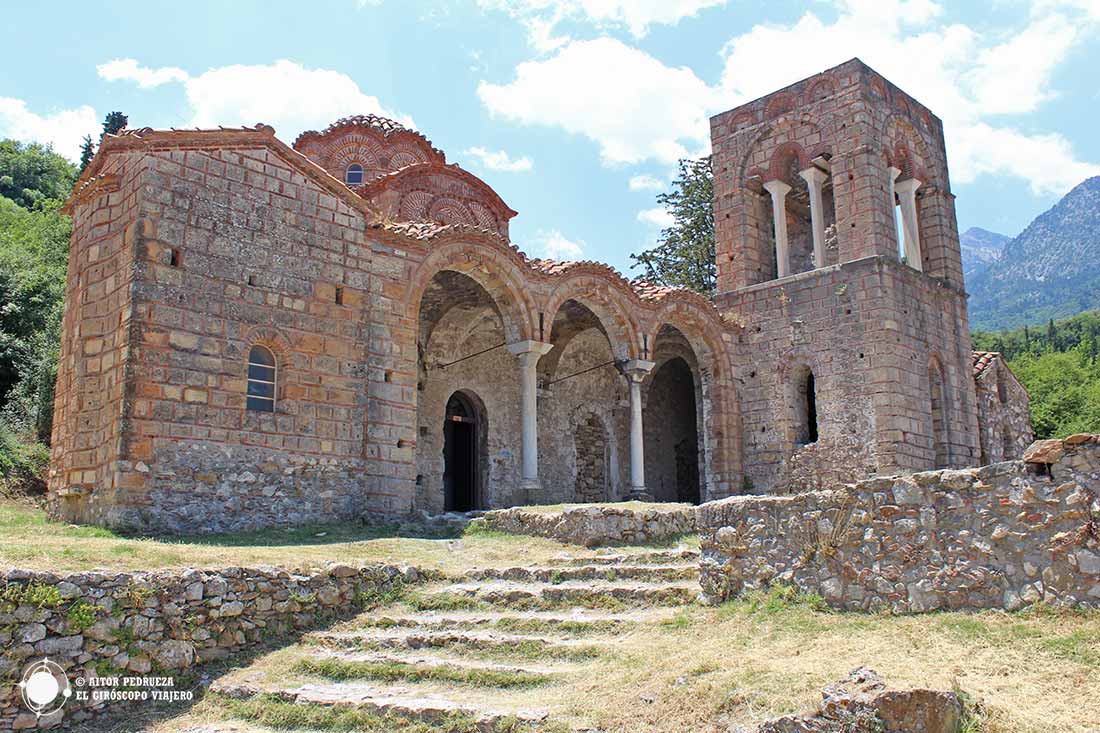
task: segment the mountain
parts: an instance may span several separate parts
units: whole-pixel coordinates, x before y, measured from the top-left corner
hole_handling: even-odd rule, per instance
[[[1100,177],[1093,177],[1076,186],[1052,208],[1038,217],[1018,236],[1004,245],[1001,256],[976,273],[967,283],[971,326],[974,330],[1008,328],[1028,324],[1045,323],[1048,319],[1065,317],[1100,306]]]
[[[960,235],[960,241],[964,276],[968,282],[986,270],[989,265],[1000,257],[1004,244],[1012,238],[977,227],[972,227]]]

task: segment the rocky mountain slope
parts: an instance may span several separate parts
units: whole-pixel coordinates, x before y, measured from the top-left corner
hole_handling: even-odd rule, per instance
[[[970,317],[972,329],[999,329],[1046,322],[1049,318],[1066,317],[1100,305],[1100,177],[1093,177],[1078,185],[1052,208],[1035,219],[1019,236],[1005,244],[1001,256],[966,280],[970,295]]]
[[[972,227],[960,235],[960,241],[964,276],[969,282],[983,272],[1001,256],[1005,244],[1012,238],[977,227]]]

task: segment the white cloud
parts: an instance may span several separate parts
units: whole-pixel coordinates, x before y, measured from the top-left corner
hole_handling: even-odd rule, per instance
[[[100,76],[108,80],[121,79],[136,81],[142,87],[141,80],[162,80],[182,83],[192,114],[189,124],[198,127],[253,125],[261,122],[273,125],[283,139],[290,139],[303,130],[322,127],[343,116],[372,113],[395,119],[403,124],[414,126],[411,119],[386,109],[378,98],[364,93],[355,81],[345,74],[325,69],[310,69],[291,61],[281,60],[265,65],[233,65],[215,68],[194,77],[174,67],[155,69],[143,68],[133,59],[119,59],[99,67]]]
[[[602,160],[607,164],[636,163],[649,159],[672,164],[679,158],[699,154],[706,149],[709,131],[706,114],[714,92],[687,67],[670,68],[654,58],[615,39],[606,38],[570,42],[549,59],[521,63],[512,82],[498,85],[483,81],[478,86],[478,96],[493,115],[525,124],[557,125],[572,133],[583,135],[598,143]]]
[[[491,170],[505,172],[525,172],[533,169],[533,162],[525,156],[514,159],[505,151],[491,151],[481,147],[472,147],[463,151],[463,155],[468,155],[476,159],[482,166]]]
[[[565,20],[586,22],[602,28],[613,27],[627,29],[634,38],[644,37],[654,25],[674,25],[684,18],[695,16],[702,10],[727,4],[728,0],[478,0],[481,8],[501,10],[526,23],[532,45],[543,51],[552,50],[569,39],[553,36],[555,26]]]
[[[790,26],[759,25],[730,40],[722,51],[726,63],[720,84],[725,91],[723,109],[743,103],[857,56],[942,117],[953,180],[964,184],[986,174],[1023,178],[1035,192],[1060,193],[1099,169],[1077,158],[1067,140],[1058,135],[1026,132],[990,123],[990,116],[1030,113],[1051,97],[1053,71],[1065,60],[1071,48],[1093,29],[1087,22],[1050,12],[1009,33],[1004,31],[993,39],[966,26],[939,22],[940,6],[927,0],[834,0],[841,13],[828,24],[809,11]],[[1068,4],[1052,0],[1051,8]]]
[[[558,230],[538,230],[534,236],[535,256],[561,260],[578,260],[582,258],[586,245],[583,240],[574,241],[568,239]]]
[[[645,174],[631,176],[628,185],[630,191],[664,191],[667,185],[659,179],[653,176]]]
[[[95,140],[102,129],[98,117],[92,106],[84,105],[74,109],[54,111],[43,116],[30,111],[23,100],[7,97],[0,97],[0,138],[9,138],[27,142],[35,142],[51,145],[56,152],[74,161],[79,160],[81,145],[84,137],[90,134]]]
[[[133,59],[115,59],[96,66],[98,75],[105,80],[110,81],[125,80],[134,81],[141,88],[153,88],[169,82],[185,82],[190,77],[185,70],[175,67],[163,67],[155,69],[141,66]]]
[[[654,207],[656,208],[647,209],[640,211],[637,215],[637,220],[649,224],[653,225],[661,229],[665,229],[670,227],[675,223],[675,219],[671,213],[663,207]]]

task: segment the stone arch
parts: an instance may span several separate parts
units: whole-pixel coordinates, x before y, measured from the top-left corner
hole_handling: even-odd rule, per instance
[[[630,315],[631,310],[629,295],[621,293],[612,280],[592,274],[579,273],[567,276],[557,284],[542,308],[544,330],[547,336],[562,305],[571,300],[582,305],[594,314],[599,321],[611,345],[612,352],[617,359],[634,359],[640,354],[639,329]]]
[[[469,277],[479,284],[491,297],[501,318],[508,343],[532,339],[532,305],[525,293],[525,284],[517,271],[520,265],[488,245],[458,242],[440,246],[414,270],[410,278],[408,312],[414,323],[418,321],[423,294],[434,276],[445,270],[454,271]]]
[[[780,361],[778,367],[778,396],[781,402],[786,441],[791,450],[815,443],[821,437],[819,392],[822,378],[822,369],[814,353],[805,349],[800,348],[789,351]],[[810,417],[814,417],[814,426],[810,427]],[[815,389],[812,395],[808,391],[811,386]]]
[[[676,295],[665,301],[651,319],[646,335],[647,358],[660,357],[662,330],[673,329],[693,355],[695,372],[698,383],[699,438],[702,456],[701,469],[703,502],[732,494],[739,488],[742,477],[742,437],[739,399],[727,350],[720,334],[726,330],[725,324],[711,311],[689,295]]]

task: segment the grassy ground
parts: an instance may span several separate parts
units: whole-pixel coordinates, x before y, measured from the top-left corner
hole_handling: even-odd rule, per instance
[[[107,529],[48,522],[42,510],[27,503],[0,500],[0,567],[10,566],[57,571],[99,568],[144,569],[179,567],[215,567],[229,565],[277,565],[293,568],[316,566],[335,560],[348,563],[392,562],[456,572],[473,567],[498,567],[545,564],[564,552],[580,558],[598,553],[543,538],[512,535],[483,530],[447,540],[398,535],[395,527],[369,527],[356,523],[322,525],[211,536],[146,539],[121,536]]]
[[[653,511],[666,512],[675,512],[694,508],[694,505],[685,503],[628,501],[602,504],[569,504],[535,505],[523,507],[525,511],[537,513],[559,513],[565,510],[584,507],[596,507],[605,506],[637,512]]]
[[[472,675],[464,681],[470,699],[490,698],[513,705],[548,708],[562,730],[595,730],[605,733],[670,733],[674,731],[725,731],[734,724],[753,725],[771,716],[812,710],[820,698],[821,687],[863,664],[876,669],[895,687],[924,686],[961,691],[972,701],[967,733],[1034,733],[1060,731],[1100,731],[1100,614],[1043,610],[1012,614],[1000,612],[946,613],[900,617],[828,612],[811,603],[776,592],[711,608],[688,606],[664,621],[636,624],[602,638],[586,637],[608,650],[595,659],[571,663],[569,670],[542,680],[500,680]],[[403,676],[401,669],[334,665],[332,669],[310,668],[299,647],[277,651],[231,676],[244,683],[289,685],[337,680],[402,680],[429,694],[439,689],[429,671]],[[211,695],[185,714],[156,724],[150,730],[165,733],[217,720],[249,720],[271,730],[300,730],[277,705],[244,712],[225,699]],[[342,730],[338,720],[310,720],[317,730]]]

